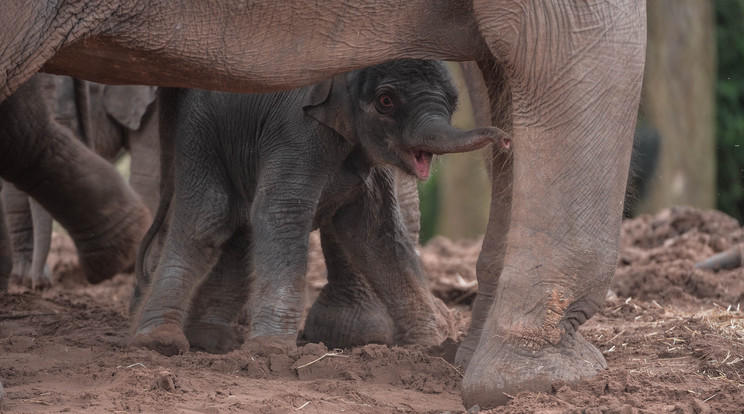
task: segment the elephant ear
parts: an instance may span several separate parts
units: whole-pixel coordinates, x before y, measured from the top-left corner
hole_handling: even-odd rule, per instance
[[[142,119],[147,110],[149,105],[155,100],[157,88],[152,86],[126,85],[114,85],[110,86],[106,86],[103,95],[103,104],[106,112],[120,124],[131,130],[139,130]]]
[[[350,95],[347,86],[345,75],[340,75],[311,86],[304,97],[302,106],[305,113],[321,124],[333,130],[350,142],[354,143],[358,141],[354,133],[353,127]]]

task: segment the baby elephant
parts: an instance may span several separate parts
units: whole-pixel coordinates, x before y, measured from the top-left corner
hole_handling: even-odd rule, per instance
[[[395,167],[422,180],[428,178],[433,154],[475,150],[494,141],[509,144],[501,130],[489,127],[464,132],[449,125],[458,97],[443,63],[429,61],[401,60],[344,74],[312,86],[280,93],[243,95],[199,90],[165,90],[162,94],[163,180],[160,209],[138,253],[135,326],[130,345],[147,347],[168,355],[185,352],[192,346],[217,353],[234,347],[230,324],[247,300],[251,309],[249,348],[263,351],[294,348],[302,315],[309,232],[319,227],[330,280],[308,317],[306,336],[337,347],[363,342],[431,344],[442,339],[437,329],[437,312],[395,196]]]

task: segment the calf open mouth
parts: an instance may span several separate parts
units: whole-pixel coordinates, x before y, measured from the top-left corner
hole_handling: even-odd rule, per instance
[[[411,153],[413,161],[414,173],[420,180],[424,181],[428,179],[430,174],[430,168],[433,157],[433,153],[424,150],[414,149]]]

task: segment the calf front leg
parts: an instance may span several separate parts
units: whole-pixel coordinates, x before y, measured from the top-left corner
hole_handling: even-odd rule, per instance
[[[308,241],[324,177],[307,171],[300,174],[284,173],[301,169],[266,165],[264,177],[258,184],[251,213],[251,220],[253,235],[253,256],[255,276],[252,287],[253,292],[251,312],[250,335],[246,346],[253,351],[265,353],[286,351],[294,348],[304,305],[304,287],[308,250]],[[274,170],[282,173],[273,174]]]
[[[191,299],[196,287],[217,262],[222,244],[230,237],[227,191],[211,182],[207,190],[199,192],[195,189],[178,190],[172,203],[173,213],[158,264],[142,301],[141,310],[135,315],[136,329],[130,342],[131,346],[140,346],[156,350],[164,355],[172,355],[186,352],[189,348],[189,343],[183,331],[183,327],[190,307]],[[185,177],[182,182],[194,182]]]

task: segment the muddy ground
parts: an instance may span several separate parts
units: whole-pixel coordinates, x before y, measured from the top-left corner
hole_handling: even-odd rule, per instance
[[[16,286],[0,296],[0,378],[5,386],[4,412],[52,412],[315,413],[464,412],[458,392],[461,371],[452,365],[454,351],[467,325],[475,287],[475,263],[480,246],[478,241],[453,242],[439,237],[421,248],[421,257],[431,277],[433,291],[451,307],[461,334],[436,349],[408,349],[375,345],[343,350],[326,350],[322,345],[308,344],[289,355],[257,357],[242,349],[221,356],[198,352],[167,358],[151,351],[127,348],[127,300],[132,288],[132,276],[122,275],[96,286],[81,284],[73,249],[63,236],[55,236],[55,249],[50,260],[58,283],[52,290],[38,294]],[[692,413],[715,412],[742,412],[744,408],[744,310],[738,306],[744,299],[744,269],[716,272],[693,270],[693,263],[744,239],[740,224],[721,213],[680,208],[628,221],[623,226],[623,246],[616,276],[605,307],[581,329],[583,335],[603,352],[610,368],[590,380],[572,385],[555,383],[549,393],[520,393],[506,406],[492,412]],[[309,298],[324,284],[322,259],[316,254],[310,258]],[[235,326],[240,334],[246,328]]]

